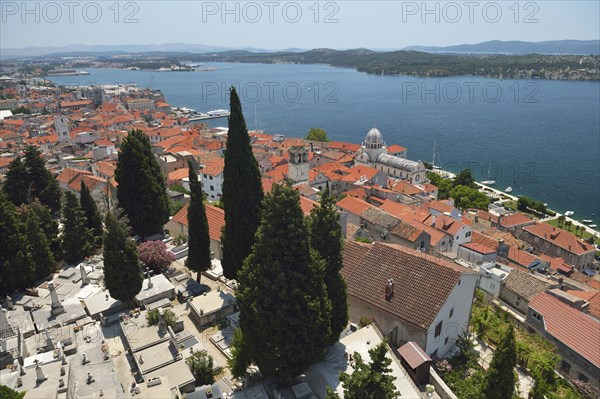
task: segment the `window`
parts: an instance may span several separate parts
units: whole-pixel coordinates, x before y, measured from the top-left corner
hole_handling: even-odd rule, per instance
[[[534,318],[539,321],[542,321],[542,319],[541,315],[534,311],[532,311],[532,314],[533,318]]]
[[[211,191],[214,191],[214,186],[211,185],[210,188]]]
[[[208,176],[205,174],[203,174],[203,177],[206,179]]]
[[[468,231],[465,235],[465,237],[470,237],[471,235],[471,231]]]
[[[568,375],[569,374],[571,369],[571,365],[567,362],[564,359],[561,364],[560,369]]]
[[[209,176],[209,179],[212,180],[213,180],[213,176]]]
[[[520,307],[522,303],[523,298],[522,298],[518,296],[516,300],[516,303],[515,303],[517,307]]]
[[[434,360],[438,358],[438,351],[437,349],[431,354],[431,358]]]
[[[577,379],[585,383],[587,383],[589,380],[589,378],[585,375],[581,373],[579,373]]]
[[[454,308],[453,307],[450,311],[449,316],[449,318],[452,318],[454,312]]]
[[[447,345],[449,340],[449,337],[446,337],[444,341],[444,345]]]
[[[461,279],[458,280],[458,285],[462,284],[461,283]]]
[[[442,329],[443,321],[441,321],[436,325],[435,330],[435,337],[436,337],[440,336]]]

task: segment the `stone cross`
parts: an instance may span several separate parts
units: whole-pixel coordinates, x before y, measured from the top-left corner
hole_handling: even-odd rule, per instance
[[[36,364],[36,381],[37,383],[45,381],[47,378],[44,373],[42,369],[39,364],[39,362],[36,358],[35,362]]]

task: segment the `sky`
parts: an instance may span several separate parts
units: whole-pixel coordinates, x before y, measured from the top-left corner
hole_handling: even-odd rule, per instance
[[[92,1],[14,1],[0,0],[0,48],[20,48],[30,46],[61,46],[77,44],[100,45],[187,43],[232,47],[251,47],[267,49],[304,48],[346,48],[397,49],[412,45],[440,46],[496,40],[512,40],[535,41],[570,39],[590,40],[600,38],[600,1],[550,1],[402,1],[398,0],[380,1],[354,0],[332,1],[173,1],[159,0],[125,1],[102,0]]]

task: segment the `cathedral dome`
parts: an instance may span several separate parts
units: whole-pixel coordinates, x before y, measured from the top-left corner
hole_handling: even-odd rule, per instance
[[[365,139],[365,143],[372,144],[378,144],[382,143],[382,135],[380,131],[376,128],[371,128],[368,132]]]

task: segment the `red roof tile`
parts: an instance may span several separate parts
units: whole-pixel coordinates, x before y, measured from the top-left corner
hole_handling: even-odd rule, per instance
[[[530,301],[529,306],[538,313],[543,316],[546,332],[591,362],[597,367],[600,367],[600,321],[594,319],[590,316],[564,303],[548,293],[544,292],[537,295]]]
[[[594,246],[581,240],[573,234],[569,232],[545,223],[537,223],[522,229],[565,250],[575,254],[580,255],[595,250]]]

